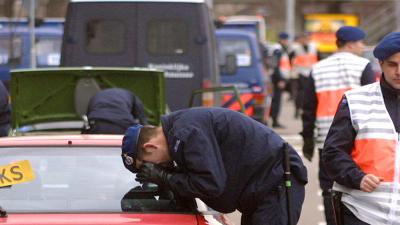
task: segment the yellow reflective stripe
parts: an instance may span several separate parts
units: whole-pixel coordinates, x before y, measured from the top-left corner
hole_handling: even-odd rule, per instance
[[[35,176],[33,170],[29,161],[27,160],[23,160],[5,166],[1,166],[0,169],[0,187],[8,186],[33,180],[35,179]]]

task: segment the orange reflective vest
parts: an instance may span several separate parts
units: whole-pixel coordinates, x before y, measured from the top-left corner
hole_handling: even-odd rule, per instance
[[[337,107],[345,91],[361,86],[361,79],[362,73],[369,61],[367,59],[359,57],[353,54],[345,52],[339,52],[319,62],[313,66],[311,75],[314,81],[317,98],[316,125],[317,131],[317,140],[316,138],[317,147],[322,147],[332,122],[337,109]]]
[[[284,51],[282,51],[282,54],[279,62],[279,66],[281,75],[284,79],[288,79],[290,75],[291,69],[292,69],[291,66],[288,54]]]
[[[307,52],[302,45],[298,44],[294,47],[295,56],[293,60],[293,71],[296,75],[301,74],[304,76],[308,77],[311,71],[312,66],[318,61],[317,51],[317,47],[314,44],[310,43],[309,45],[308,43],[308,47]]]
[[[283,48],[281,44],[277,43],[276,44],[272,46],[273,51],[278,50],[281,52],[281,56],[278,63],[279,63],[279,68],[282,78],[287,79],[289,78],[291,70],[292,70],[291,62],[290,61],[289,56],[285,50]]]
[[[350,111],[352,123],[353,124],[357,134],[352,152],[352,158],[361,169],[366,173],[370,173],[382,178],[385,181],[392,182],[394,178],[395,164],[395,152],[398,136],[392,121],[386,108],[383,99],[379,83],[377,82],[358,89],[346,92],[346,96]]]

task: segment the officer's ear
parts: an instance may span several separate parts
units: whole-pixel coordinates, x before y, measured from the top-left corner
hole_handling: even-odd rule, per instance
[[[143,149],[142,150],[144,154],[150,154],[157,150],[158,148],[159,147],[155,144],[150,142],[148,142],[143,145]]]

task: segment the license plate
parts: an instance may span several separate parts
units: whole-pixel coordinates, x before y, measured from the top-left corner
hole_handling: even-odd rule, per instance
[[[35,176],[33,170],[29,161],[27,160],[24,160],[9,164],[5,166],[0,166],[0,187],[8,186],[33,180],[35,179]]]

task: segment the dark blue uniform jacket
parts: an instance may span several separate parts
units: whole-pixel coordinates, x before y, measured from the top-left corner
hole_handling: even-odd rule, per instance
[[[340,104],[325,142],[322,154],[322,159],[329,175],[338,183],[353,189],[359,189],[361,181],[365,173],[355,164],[350,155],[353,147],[356,134],[351,122],[350,112],[346,98],[344,97]],[[400,132],[400,90],[396,90],[389,85],[384,79],[383,75],[380,83],[385,104],[386,107],[393,122],[397,132]]]
[[[172,188],[183,197],[193,198],[197,197],[201,199],[209,206],[218,211],[227,213],[238,209],[244,213],[252,211],[268,192],[276,190],[277,186],[283,184],[283,166],[282,162],[283,154],[282,148],[284,141],[268,127],[240,113],[222,108],[194,108],[175,112],[162,117],[162,126],[168,141],[169,149],[174,160],[182,172],[175,175],[171,178]],[[291,168],[295,178],[305,184],[307,180],[307,172],[298,154],[290,147]]]
[[[9,104],[9,96],[8,92],[6,88],[0,80],[0,136],[7,136],[8,134],[8,130],[10,126],[11,108]]]
[[[88,118],[96,120],[104,120],[127,127],[131,126],[138,123],[147,124],[147,121],[144,112],[143,105],[139,98],[137,97],[131,92],[127,90],[118,88],[109,88],[111,89],[106,89],[99,92],[90,100],[88,107]]]

